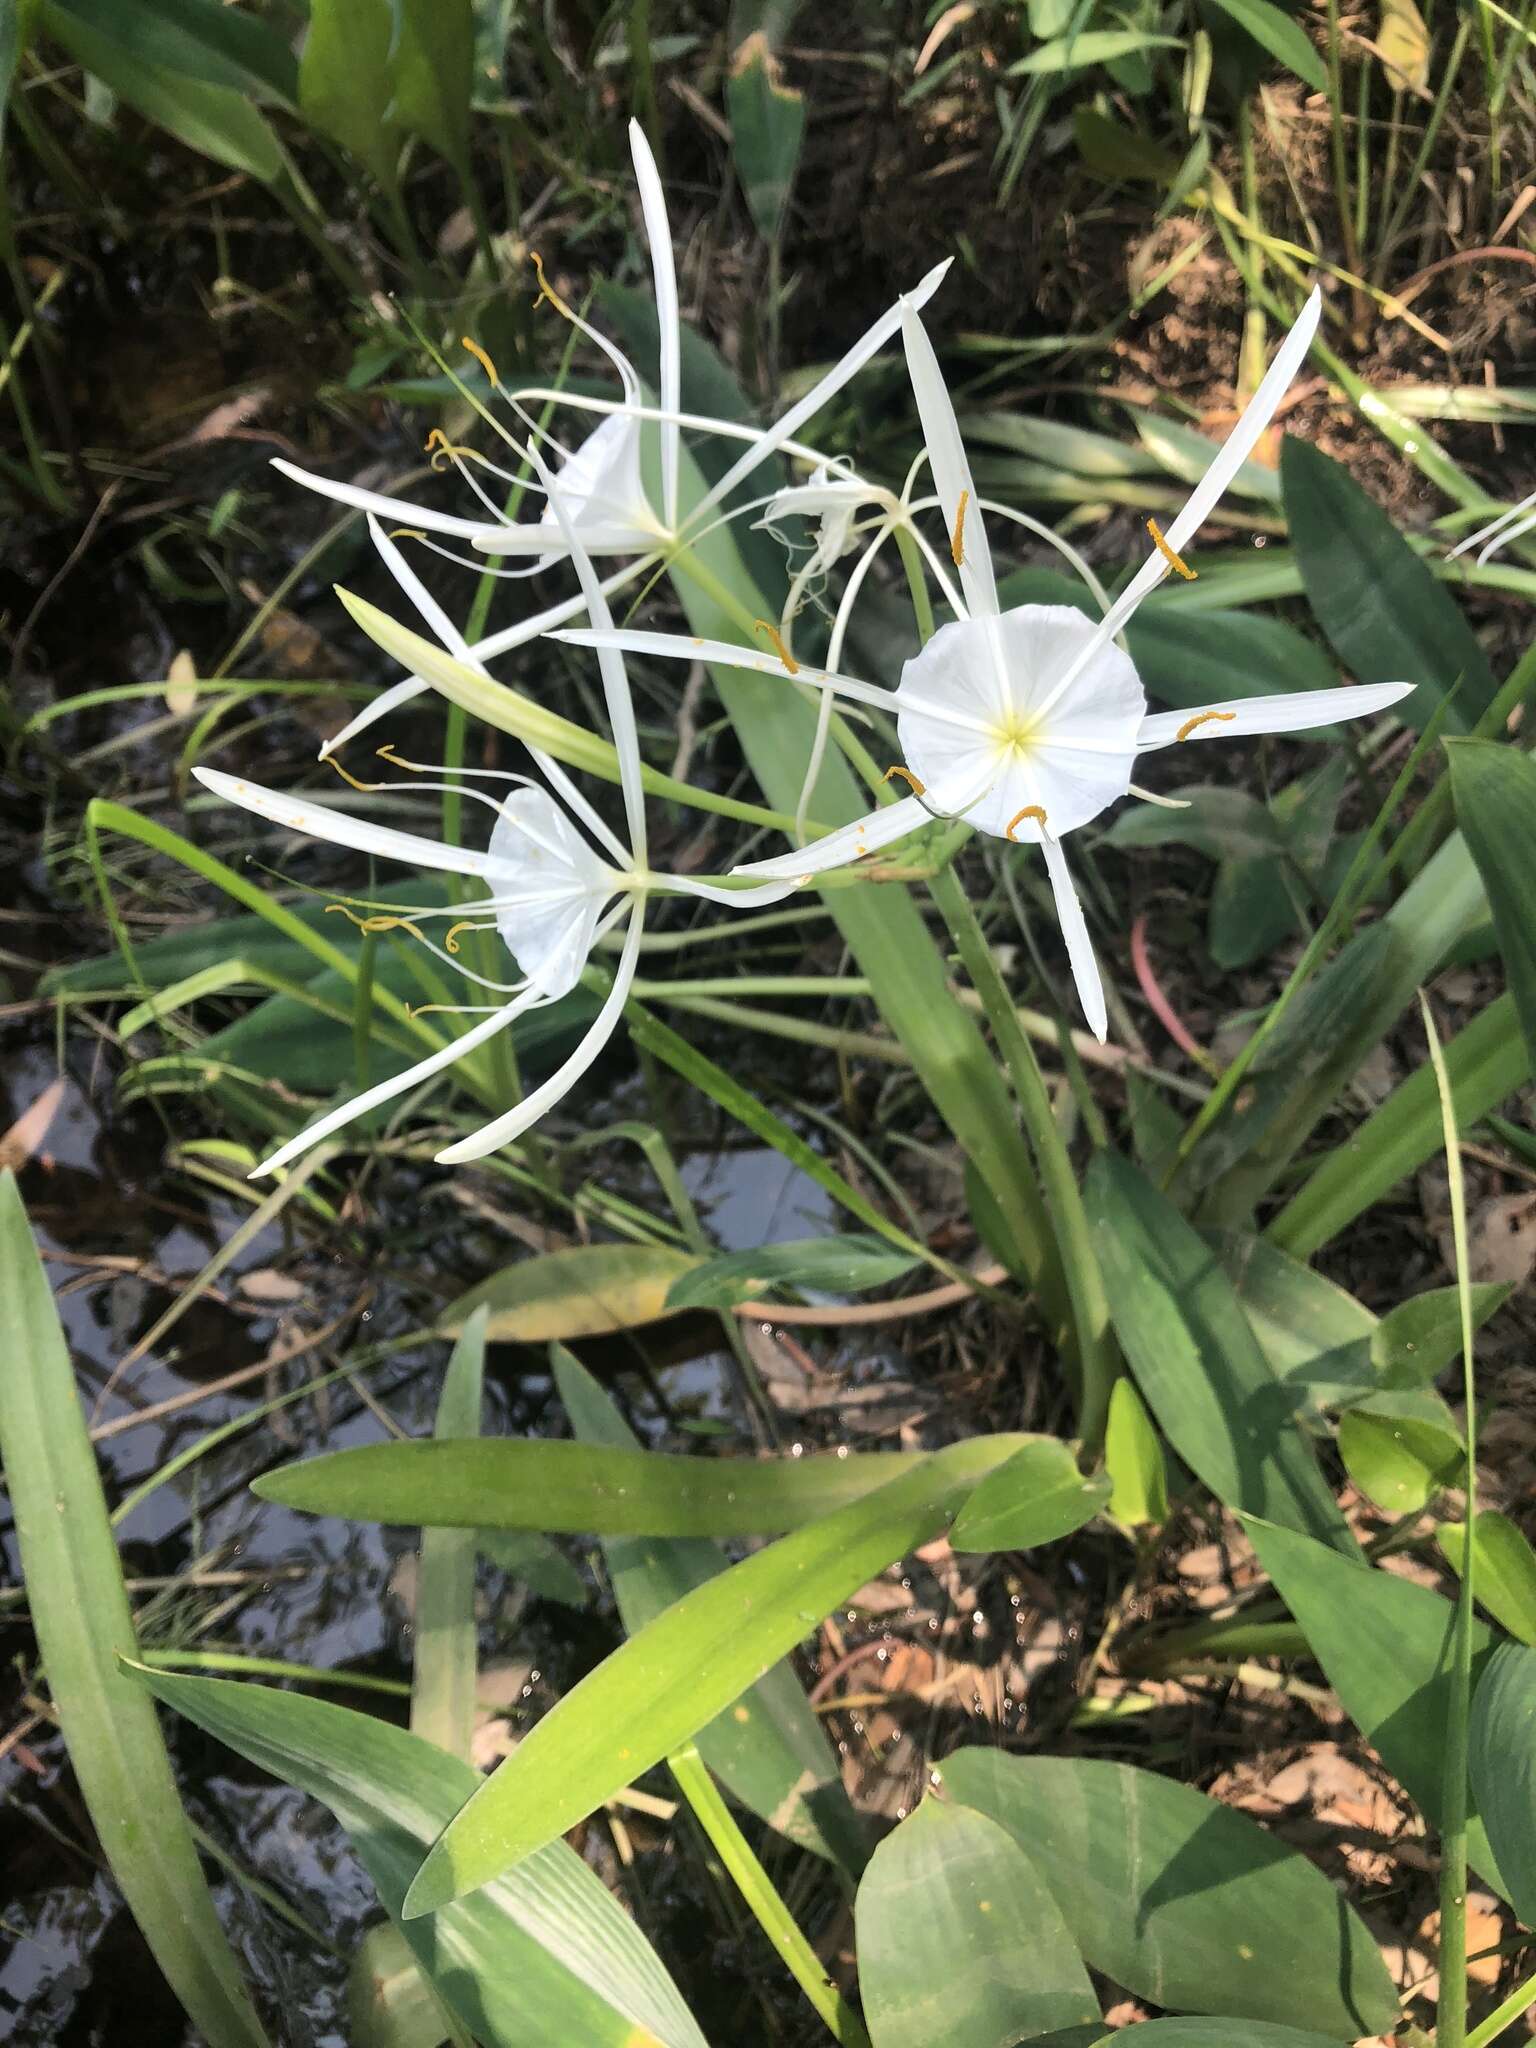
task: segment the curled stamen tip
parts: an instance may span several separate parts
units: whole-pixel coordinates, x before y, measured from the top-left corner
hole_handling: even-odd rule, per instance
[[[1017,827],[1028,818],[1038,822],[1043,833],[1048,829],[1047,814],[1043,807],[1036,805],[1028,805],[1019,810],[1009,822],[1005,829],[1005,837],[1009,842],[1017,843],[1015,836]]]
[[[424,530],[406,527],[399,527],[389,532],[388,539],[397,540],[403,538],[411,538],[425,543],[429,539]]]
[[[769,622],[760,619],[754,621],[753,632],[767,635],[776,654],[787,671],[792,675],[799,674],[799,665],[789,651],[778,629]]]
[[[1182,742],[1189,738],[1199,727],[1208,722],[1234,722],[1236,713],[1213,710],[1208,710],[1194,715],[1182,724],[1176,734],[1176,742]]]
[[[915,795],[922,797],[926,792],[926,785],[907,768],[900,764],[894,764],[886,770],[881,783],[887,783],[894,778],[899,777],[907,783]]]
[[[351,774],[333,753],[327,753],[322,758],[346,783],[360,793],[373,793],[383,789],[385,785],[373,783],[366,783]]]
[[[962,489],[959,495],[956,517],[951,544],[952,561],[957,569],[964,565],[964,531],[967,508],[970,493],[968,489]]]
[[[461,337],[461,346],[475,358],[485,372],[493,389],[500,390],[500,380],[493,361],[488,352],[472,338],[466,335]]]
[[[465,919],[457,922],[451,926],[445,936],[444,943],[445,949],[456,957],[460,950],[457,936],[464,931],[476,929],[474,920]]]
[[[1178,574],[1186,580],[1197,580],[1198,575],[1167,542],[1155,519],[1149,517],[1146,523],[1150,535],[1159,553]]]

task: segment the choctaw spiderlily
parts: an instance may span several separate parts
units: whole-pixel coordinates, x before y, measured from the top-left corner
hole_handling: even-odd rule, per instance
[[[1001,610],[985,523],[947,389],[915,304],[903,306],[903,334],[918,411],[960,587],[950,598],[955,614],[904,667],[896,690],[758,652],[671,635],[577,629],[554,636],[577,643],[743,667],[796,680],[893,714],[911,793],[802,848],[740,867],[741,875],[810,878],[889,845],[935,817],[961,817],[980,830],[1041,847],[1082,1007],[1096,1035],[1105,1038],[1106,1013],[1099,971],[1060,841],[1126,794],[1144,795],[1131,780],[1140,755],[1178,742],[1302,730],[1381,710],[1409,693],[1410,683],[1393,683],[1225,701],[1191,712],[1149,713],[1139,674],[1115,638],[1170,569],[1191,575],[1180,556],[1252,450],[1304,358],[1321,311],[1315,291],[1237,423],[1164,537],[1153,527],[1156,549],[1096,624],[1072,607],[1036,604]]]
[[[722,510],[740,483],[780,450],[821,465],[829,459],[796,439],[799,430],[899,330],[901,306],[889,308],[814,387],[769,428],[684,411],[681,406],[681,329],[671,233],[660,177],[642,128],[632,120],[629,136],[650,255],[659,330],[659,404],[646,405],[639,373],[620,349],[573,310],[549,285],[538,262],[541,295],[606,356],[618,375],[621,398],[594,399],[551,387],[505,388],[485,351],[466,341],[498,394],[532,436],[548,440],[526,408],[547,401],[599,416],[599,424],[574,451],[562,451],[552,480],[542,473],[525,487],[546,497],[537,520],[509,521],[476,470],[512,489],[518,476],[435,432],[428,442],[435,468],[451,463],[483,508],[477,516],[447,513],[314,474],[281,459],[272,466],[325,497],[395,522],[430,548],[464,562],[445,542],[458,540],[488,559],[524,558],[522,567],[491,567],[488,560],[468,560],[475,570],[509,578],[531,575],[567,557],[573,532],[588,555],[628,557],[600,586],[610,596],[654,567],[675,547],[744,507]],[[742,453],[684,516],[680,504],[681,436],[685,428],[745,443]],[[584,587],[564,601],[528,616],[477,643],[470,652],[479,663],[492,659],[589,610]],[[321,749],[322,758],[428,686],[411,675],[388,688]],[[642,432],[649,427],[658,434],[661,503],[653,504],[642,475]],[[931,270],[911,295],[913,304],[925,304],[949,268],[947,261]],[[524,448],[487,407],[476,408],[520,458]],[[557,486],[564,500],[564,518],[557,517],[548,493]]]
[[[623,657],[606,647],[598,653],[601,681],[619,766],[627,845],[608,826],[557,761],[530,747],[534,763],[560,799],[523,774],[463,770],[515,785],[505,798],[464,787],[462,794],[487,806],[497,819],[485,851],[450,845],[262,787],[238,777],[198,768],[198,779],[214,793],[288,828],[419,868],[471,876],[484,885],[483,897],[447,908],[415,907],[364,922],[376,929],[403,927],[437,956],[504,1001],[461,1008],[481,1021],[417,1064],[323,1115],[255,1168],[252,1177],[277,1171],[327,1135],[448,1068],[534,1006],[549,1003],[576,987],[595,943],[617,924],[624,927],[619,958],[605,999],[578,1046],[559,1069],[517,1105],[435,1156],[444,1165],[476,1160],[519,1137],[561,1099],[594,1062],[616,1028],[636,973],[647,896],[656,893],[684,894],[735,907],[780,902],[796,885],[785,881],[744,888],[649,870],[638,736]],[[456,935],[464,928],[495,930],[518,965],[522,981],[501,983],[471,971],[457,958]],[[566,517],[559,486],[549,490],[591,619],[611,628],[611,616],[588,555]],[[396,566],[455,656],[468,658],[466,644],[408,568]],[[420,923],[439,916],[455,919],[440,948],[421,931]],[[442,781],[361,787],[458,788]],[[393,545],[376,531],[381,548]]]

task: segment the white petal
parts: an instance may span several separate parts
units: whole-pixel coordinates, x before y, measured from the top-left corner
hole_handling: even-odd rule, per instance
[[[1308,730],[1381,711],[1411,694],[1415,685],[1403,682],[1351,686],[1227,701],[1201,709],[1150,714],[1142,723],[1137,750],[1145,752],[1177,742],[1182,732],[1189,741]]]
[[[913,794],[887,806],[883,806],[803,847],[768,859],[738,865],[731,871],[735,874],[770,879],[801,879],[845,864],[884,847],[933,820],[935,812],[945,808],[936,796],[931,798],[931,809]]]
[[[558,996],[575,986],[587,961],[597,921],[614,884],[612,875],[551,796],[540,788],[524,788],[505,799],[489,846],[487,872],[489,891],[499,902],[494,921],[501,938],[524,975],[546,996]]]
[[[395,543],[384,531],[375,515],[370,513],[367,520],[369,531],[376,547],[393,578],[446,650],[461,661],[468,661],[468,650],[456,626],[428,590]]]
[[[323,761],[346,744],[360,732],[391,713],[400,705],[422,694],[430,686],[420,677],[408,676],[386,689],[354,716],[341,730],[326,741],[320,749],[318,758]]]
[[[604,695],[617,756],[631,853],[634,864],[643,869],[646,861],[647,837],[641,759],[633,704],[622,653],[609,645],[597,649]],[[563,496],[532,447],[528,457],[549,490],[549,502],[556,515],[579,580],[593,628],[599,631],[612,626],[612,618],[589,555],[565,509]]]
[[[1101,1044],[1106,1041],[1107,1016],[1100,974],[1079,901],[1063,851],[1055,838],[1047,837],[1041,840],[1055,900],[1058,919],[1066,945],[1074,980],[1087,1022]]]
[[[921,309],[943,280],[953,259],[947,259],[930,271],[913,291],[886,311],[822,379],[733,464],[697,505],[690,517],[690,525],[729,494],[740,480],[794,436],[900,328],[904,306]]]
[[[642,485],[640,459],[641,429],[636,421],[623,415],[609,415],[553,470],[554,482],[560,492],[567,518],[583,535],[639,534],[647,547],[656,543],[655,522]],[[552,504],[547,503],[541,517],[524,530],[542,536],[545,546],[554,543],[556,557],[565,551],[559,541],[560,528]],[[504,552],[497,529],[490,529],[482,552]]]
[[[835,693],[893,715],[916,706],[937,722],[948,721],[972,732],[990,730],[994,721],[963,704],[952,711],[936,700],[901,694],[853,677],[798,662],[792,671],[778,656],[734,643],[698,637],[625,628],[606,631],[567,629],[548,635],[571,645],[595,647],[606,646],[655,658],[699,661],[777,677]]]
[[[973,615],[996,615],[999,610],[992,559],[981,508],[950,397],[927,331],[911,305],[903,308],[902,332],[910,377],[940,507],[953,540],[964,503],[960,576],[966,603]]]
[[[1167,530],[1165,540],[1171,552],[1178,553],[1188,545],[1258,441],[1305,358],[1321,317],[1321,293],[1315,289],[1238,421],[1186,503]],[[1147,595],[1170,571],[1162,551],[1153,551],[1113,603],[1096,630],[1101,643],[1119,633]],[[1072,685],[1075,669],[1058,684],[1059,695]],[[1091,659],[1091,649],[1081,660]]]
[[[690,896],[735,908],[764,906],[783,901],[799,887],[798,879],[742,889],[732,889],[725,885],[667,873],[653,875],[653,884],[669,893]]]
[[[435,1156],[439,1164],[457,1164],[480,1159],[521,1135],[557,1103],[594,1063],[618,1024],[635,974],[643,918],[637,908],[631,918],[611,990],[583,1038],[566,1062],[519,1105],[470,1137],[448,1147]]]
[[[1494,545],[1502,545],[1504,539],[1501,530],[1536,504],[1536,493],[1532,493],[1518,503],[1507,507],[1493,520],[1463,538],[1446,556],[1446,560],[1452,560],[1496,535],[1500,536]]]
[[[677,412],[681,403],[681,381],[679,305],[670,225],[661,181],[649,144],[638,121],[630,120],[630,142],[651,258],[659,334],[659,397],[662,411]],[[664,423],[661,434],[663,520],[670,533],[677,527],[680,434],[676,423]]]
[[[321,477],[282,459],[274,459],[271,465],[286,476],[323,496],[358,509],[375,513],[385,519],[470,539],[481,535],[487,530],[484,518],[470,519],[420,507],[407,500],[394,498],[349,484]]]
[[[473,531],[473,543],[481,553],[496,557],[535,556],[552,553],[550,532],[539,523],[525,522],[500,529],[482,524]],[[644,527],[610,517],[583,522],[583,540],[590,554],[654,552],[659,536],[654,526]]]
[[[538,1000],[538,991],[528,990],[422,1061],[331,1110],[256,1166],[249,1177],[254,1178],[276,1172],[335,1130],[342,1127],[423,1082],[453,1064],[504,1027]]]
[[[357,850],[418,867],[483,877],[489,872],[486,853],[449,845],[422,836],[371,823],[304,798],[290,796],[225,772],[196,767],[195,778],[216,795],[284,827]]]

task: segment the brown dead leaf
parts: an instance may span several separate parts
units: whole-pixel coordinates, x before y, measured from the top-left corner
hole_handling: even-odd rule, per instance
[[[337,673],[338,662],[319,631],[282,606],[274,606],[263,616],[257,636],[275,674],[311,677]],[[269,604],[266,595],[252,579],[243,579],[240,585],[242,595],[254,606],[261,608]]]
[[[1475,1282],[1491,1282],[1522,1286],[1536,1267],[1536,1194],[1522,1194],[1491,1198],[1477,1209],[1470,1223],[1468,1247],[1471,1279]]]
[[[48,1084],[0,1138],[0,1168],[19,1172],[37,1153],[57,1112],[66,1088],[66,1080],[61,1075]]]

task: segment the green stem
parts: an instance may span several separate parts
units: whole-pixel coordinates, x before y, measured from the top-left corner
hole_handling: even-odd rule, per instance
[[[1466,2037],[1465,2048],[1490,2048],[1510,2025],[1536,2003],[1536,1974],[1515,1989],[1516,1990]]]
[[[667,1760],[673,1777],[741,1895],[778,1954],[834,2038],[846,2048],[872,2048],[862,2020],[837,1989],[741,1831],[694,1745],[690,1744]]]
[[[1096,1451],[1102,1440],[1112,1388],[1120,1367],[1101,1275],[1075,1175],[1054,1116],[1041,1071],[970,901],[951,867],[929,884],[930,892],[946,922],[1009,1069],[1026,1132],[1038,1167],[1072,1317],[1078,1368],[1078,1425],[1085,1452]]]

